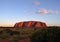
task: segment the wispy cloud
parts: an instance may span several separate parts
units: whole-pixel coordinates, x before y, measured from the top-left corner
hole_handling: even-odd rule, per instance
[[[42,2],[34,1],[33,4],[36,5],[40,5],[41,3]]]
[[[26,13],[35,14],[35,12],[31,10],[25,10],[24,12]]]
[[[35,13],[38,14],[55,14],[60,13],[58,11],[54,10],[48,10],[44,8],[40,8],[42,9],[37,9]]]
[[[34,11],[30,10],[28,11],[24,11],[31,14],[58,14],[59,12],[60,11],[49,9],[51,10],[48,10],[44,8],[40,8]]]
[[[40,14],[40,13],[47,14],[49,12],[45,9],[44,8],[40,9],[37,9],[35,13]]]

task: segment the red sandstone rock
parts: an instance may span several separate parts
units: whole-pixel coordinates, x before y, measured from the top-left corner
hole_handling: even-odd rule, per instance
[[[38,28],[43,27],[48,27],[45,25],[47,24],[42,22],[36,21],[27,21],[23,22],[19,22],[14,25],[14,27],[34,27]]]

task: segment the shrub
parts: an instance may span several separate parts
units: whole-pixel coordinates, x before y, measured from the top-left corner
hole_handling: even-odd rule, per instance
[[[11,35],[19,35],[21,33],[18,31],[14,31],[9,29],[5,29],[4,32],[7,33]]]
[[[38,30],[34,33],[32,35],[30,38],[31,40],[31,42],[60,42],[60,28],[48,28],[44,29],[46,28],[42,28]]]
[[[29,37],[22,35],[21,35],[20,34],[19,39],[25,39]]]
[[[14,31],[10,32],[10,35],[19,35],[21,33],[18,31]]]
[[[2,34],[1,33],[0,38],[5,39],[9,37],[9,35],[7,34]]]
[[[0,35],[3,34],[3,31],[0,31]]]
[[[7,42],[18,42],[19,38],[19,36],[13,36],[13,38],[12,38]]]
[[[14,35],[13,38],[12,38],[7,42],[18,42],[18,40],[23,39],[27,38],[26,37],[21,35]]]
[[[2,31],[5,31],[3,32],[9,33],[13,30],[7,29],[6,29]]]

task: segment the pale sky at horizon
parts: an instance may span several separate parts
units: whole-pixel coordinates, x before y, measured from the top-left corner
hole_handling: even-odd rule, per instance
[[[15,26],[13,25],[17,22],[26,21],[31,21],[29,20],[35,21],[39,21],[44,22],[49,26],[60,26],[60,0],[0,0],[0,26]]]

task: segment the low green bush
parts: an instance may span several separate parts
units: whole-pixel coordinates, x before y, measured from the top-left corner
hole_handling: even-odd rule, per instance
[[[0,31],[0,35],[3,34],[3,31]]]
[[[18,31],[14,31],[10,32],[10,35],[20,35],[20,32]]]
[[[19,35],[21,33],[19,31],[15,31],[8,29],[6,29],[2,31],[4,32],[4,33],[12,35]]]
[[[32,35],[30,38],[31,40],[31,42],[60,42],[60,28],[42,28],[38,30],[34,33]]]
[[[0,38],[5,39],[9,37],[9,35],[7,34],[2,34],[1,33]]]
[[[18,42],[18,40],[25,39],[27,37],[20,35],[15,35],[11,38],[10,39],[8,42]]]
[[[16,35],[14,37],[13,35],[13,39],[12,37],[8,42],[18,42],[19,38],[20,37]]]

